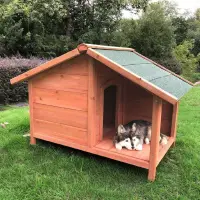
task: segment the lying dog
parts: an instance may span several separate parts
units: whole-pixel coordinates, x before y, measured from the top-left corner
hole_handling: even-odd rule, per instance
[[[130,150],[133,149],[138,150],[142,150],[144,142],[145,144],[149,144],[151,140],[151,131],[152,125],[150,122],[143,120],[133,120],[127,124],[123,126],[124,125],[119,125],[118,128],[116,135],[114,139],[114,143],[116,148],[121,150],[124,147]],[[161,134],[160,135],[160,143],[163,145],[167,144],[168,140],[168,139],[165,135]]]

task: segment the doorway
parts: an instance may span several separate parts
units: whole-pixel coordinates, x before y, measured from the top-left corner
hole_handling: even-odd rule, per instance
[[[103,137],[108,136],[106,135],[110,133],[109,132],[115,129],[116,121],[116,113],[117,101],[116,103],[117,95],[117,87],[114,85],[112,85],[108,87],[104,90],[104,95],[103,118]]]

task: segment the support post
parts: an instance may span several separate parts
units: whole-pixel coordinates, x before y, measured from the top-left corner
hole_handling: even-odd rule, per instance
[[[28,83],[29,100],[29,104],[30,120],[30,143],[31,145],[35,145],[36,143],[36,138],[32,135],[34,135],[34,131],[33,127],[34,127],[33,110],[33,91],[32,82],[30,79]]]
[[[152,131],[150,147],[149,164],[148,180],[153,181],[155,180],[156,174],[156,169],[158,157],[159,149],[160,131],[161,125],[162,107],[162,101],[159,97],[155,96],[153,96],[153,104],[152,121]]]
[[[93,58],[90,58],[88,62],[88,143],[89,147],[93,147],[96,143],[96,110],[95,112],[96,104],[96,73],[94,65],[94,61]]]
[[[179,102],[177,102],[174,106],[173,104],[173,109],[172,120],[171,131],[171,135],[170,136],[174,138],[174,141],[173,146],[175,146],[176,137],[177,129],[177,124],[178,114]]]

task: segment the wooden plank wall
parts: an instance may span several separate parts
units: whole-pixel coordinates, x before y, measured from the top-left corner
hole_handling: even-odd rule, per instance
[[[43,139],[51,137],[56,139],[54,140],[64,140],[71,141],[77,143],[81,145],[87,145],[88,139],[87,131],[88,125],[88,62],[87,55],[81,55],[81,56],[61,64],[54,68],[49,70],[42,73],[32,80],[33,94],[33,115],[34,137]]]
[[[132,120],[137,119],[141,119],[149,121],[152,121],[152,111],[153,99],[153,95],[144,89],[128,80],[126,80],[124,84],[125,84],[124,89],[124,106],[123,111],[124,109],[124,116],[123,120],[125,124]],[[172,112],[173,106],[169,103],[165,101],[163,101],[162,113],[161,128],[161,132],[167,135],[170,135],[172,118]]]
[[[97,130],[96,134],[97,140],[97,142],[102,140],[102,137],[100,129],[102,128],[102,124],[100,124],[101,112],[103,102],[100,101],[102,101],[101,96],[101,89],[104,85],[110,81],[115,81],[122,85],[123,85],[123,82],[124,78],[120,75],[108,67],[101,63],[97,61],[95,61],[94,64],[96,69],[97,79],[97,93],[96,110]],[[121,103],[120,101],[119,103]]]
[[[146,120],[151,122],[152,120],[152,111],[153,99],[153,95],[146,90],[137,85],[133,83],[129,80],[123,77],[111,69],[107,67],[103,64],[97,61],[96,60],[95,65],[97,73],[97,106],[96,108],[97,122],[101,121],[100,120],[100,108],[102,103],[100,99],[100,94],[102,85],[103,85],[109,81],[113,80],[117,80],[118,83],[121,84],[123,90],[122,93],[122,106],[123,124],[125,124],[135,119],[141,119]],[[162,112],[161,131],[163,133],[167,135],[170,135],[171,129],[172,115],[173,105],[163,100]],[[98,122],[97,125],[97,130],[101,128],[100,124]],[[97,135],[97,136],[98,140],[101,140],[100,135]],[[100,132],[100,131],[97,131],[97,134]]]

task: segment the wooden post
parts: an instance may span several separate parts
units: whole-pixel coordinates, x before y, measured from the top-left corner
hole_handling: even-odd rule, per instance
[[[32,135],[34,135],[33,125],[34,127],[33,123],[34,125],[33,114],[33,91],[32,87],[32,83],[31,79],[28,83],[29,100],[29,104],[30,120],[30,143],[31,145],[35,145],[36,143],[36,138]]]
[[[160,131],[161,124],[162,108],[162,101],[159,97],[155,96],[153,98],[153,105],[152,122],[152,133],[150,147],[149,165],[148,180],[153,181],[155,180],[156,172],[157,161],[158,157],[159,149]]]
[[[94,64],[94,62],[92,58],[89,58],[88,71],[89,69],[88,80],[88,140],[89,138],[88,143],[89,147],[93,147],[96,143],[96,114],[95,110],[96,106],[96,74]]]
[[[173,109],[172,120],[171,131],[171,135],[170,136],[174,138],[174,141],[173,146],[175,146],[176,136],[177,128],[177,124],[178,114],[179,102],[177,102],[174,106],[173,104]]]

